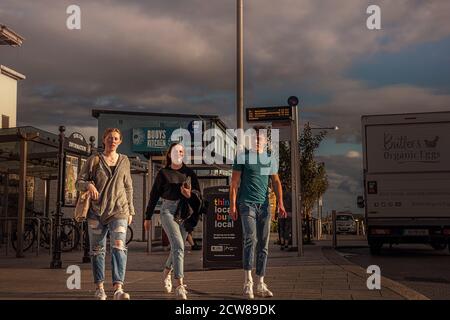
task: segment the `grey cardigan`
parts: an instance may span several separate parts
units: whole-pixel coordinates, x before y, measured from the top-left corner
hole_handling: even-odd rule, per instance
[[[90,156],[83,166],[76,182],[76,189],[83,192],[88,190],[88,184],[93,182],[99,193],[99,197],[97,201],[91,200],[91,211],[99,216],[102,223],[107,224],[112,220],[128,218],[129,215],[135,215],[133,200],[133,191],[130,167],[130,161],[126,155],[120,154],[113,174],[101,154]],[[96,156],[100,159],[98,165],[93,165]],[[94,166],[92,176],[90,176],[90,168]]]

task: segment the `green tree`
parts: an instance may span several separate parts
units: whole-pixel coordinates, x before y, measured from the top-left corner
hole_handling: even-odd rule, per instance
[[[285,141],[281,141],[279,147],[279,169],[278,173],[282,184],[283,190],[291,190],[291,166],[290,143]]]
[[[328,187],[328,180],[324,164],[316,162],[314,158],[314,154],[327,133],[323,130],[318,134],[313,134],[309,123],[305,124],[299,140],[300,158],[301,189],[302,203],[302,211],[305,217],[310,218],[315,204],[320,197],[324,194]],[[285,190],[291,190],[291,167],[290,144],[287,142],[281,142],[279,149],[280,162],[279,165],[279,176]]]
[[[314,154],[327,133],[323,130],[318,134],[313,134],[309,123],[306,123],[303,131],[300,137],[299,145],[301,156],[300,163],[302,207],[304,216],[310,218],[313,209],[318,199],[324,194],[328,187],[328,180],[324,164],[316,162],[314,158]]]

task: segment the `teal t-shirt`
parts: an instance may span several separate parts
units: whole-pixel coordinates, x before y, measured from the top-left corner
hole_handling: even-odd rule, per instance
[[[268,199],[268,185],[270,176],[277,173],[278,168],[276,159],[275,159],[266,153],[259,154],[252,151],[247,151],[237,155],[233,165],[233,170],[241,171],[241,177],[237,201],[258,204],[262,204]]]

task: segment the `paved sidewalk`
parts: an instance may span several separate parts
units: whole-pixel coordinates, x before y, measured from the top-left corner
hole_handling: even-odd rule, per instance
[[[298,257],[296,252],[282,251],[271,242],[266,281],[275,295],[274,299],[327,299],[339,300],[364,299],[387,299],[391,300],[410,299],[427,299],[426,297],[403,285],[382,277],[380,290],[368,290],[366,283],[368,275],[364,269],[351,263],[331,248],[329,241],[318,241],[313,245],[305,245],[303,257]],[[91,299],[94,294],[90,264],[81,264],[82,251],[63,254],[63,269],[49,269],[51,258],[46,250],[38,257],[28,254],[26,258],[5,257],[3,248],[0,248],[0,299]],[[229,300],[242,299],[243,274],[242,270],[202,270],[201,251],[186,252],[185,275],[185,282],[188,286],[189,299],[212,299]],[[168,255],[168,251],[157,251],[149,255],[145,252],[146,244],[135,242],[129,247],[128,264],[125,287],[133,299],[174,299],[174,294],[165,294],[162,289],[162,266]],[[66,284],[67,277],[66,268],[74,264],[80,266],[82,271],[81,290],[68,290]],[[109,253],[107,259],[107,281],[104,286],[111,297]]]

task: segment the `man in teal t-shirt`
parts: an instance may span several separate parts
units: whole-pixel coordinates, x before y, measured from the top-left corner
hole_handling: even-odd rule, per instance
[[[256,273],[258,280],[256,294],[261,297],[273,297],[272,293],[264,282],[264,277],[266,269],[271,220],[269,198],[269,178],[271,178],[278,201],[279,216],[287,216],[284,207],[281,183],[277,171],[277,160],[270,157],[266,150],[267,144],[267,137],[265,127],[255,127],[256,133],[256,139],[255,148],[238,154],[233,165],[232,180],[230,190],[230,214],[235,221],[239,212],[241,216],[243,235],[243,268],[245,273],[244,290],[245,297],[253,300],[253,281],[251,273],[256,250]]]

